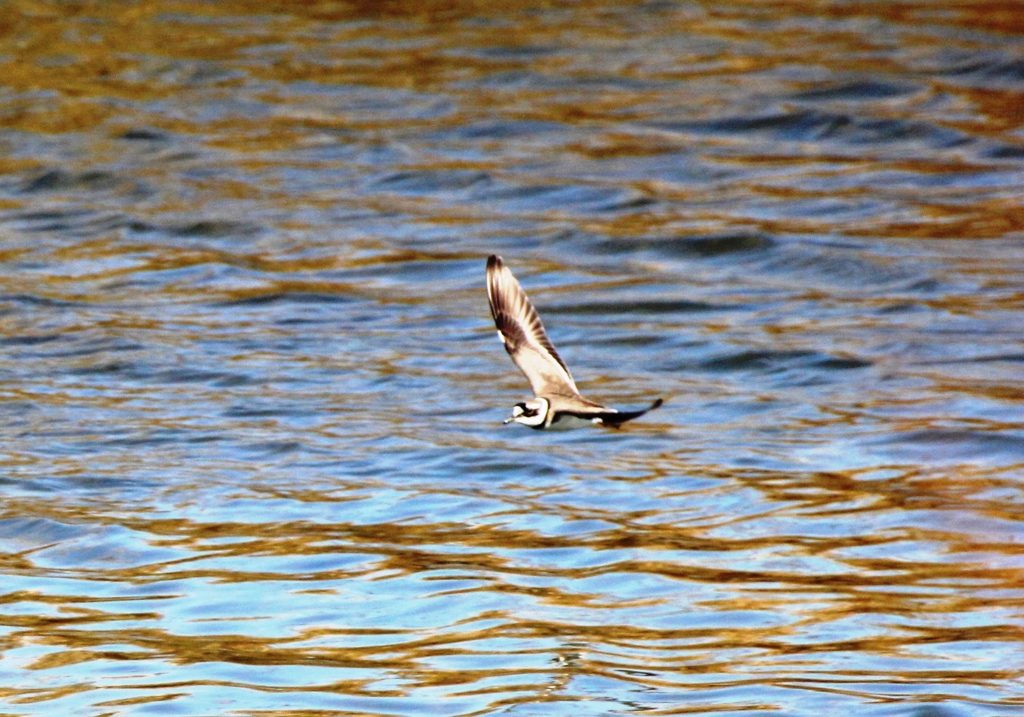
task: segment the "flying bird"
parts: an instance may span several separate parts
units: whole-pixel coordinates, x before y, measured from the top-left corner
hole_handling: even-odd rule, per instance
[[[533,399],[517,403],[505,423],[517,422],[535,429],[570,428],[591,424],[616,427],[662,405],[661,397],[644,410],[620,411],[589,401],[581,396],[567,367],[548,338],[539,316],[521,286],[499,256],[491,254],[487,263],[487,287],[490,309],[500,338],[513,361],[527,378],[535,395]]]

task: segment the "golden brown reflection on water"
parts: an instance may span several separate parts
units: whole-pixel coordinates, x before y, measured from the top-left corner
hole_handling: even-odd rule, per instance
[[[58,3],[14,0],[0,19],[0,141],[0,422],[0,702],[13,714],[492,714],[871,713],[942,717],[1007,714],[1023,706],[1022,451],[1021,115],[1020,14],[1004,3],[416,3]],[[663,394],[667,405],[622,431],[546,435],[499,425],[526,387],[493,338],[482,287],[483,256],[502,252],[535,299],[555,340],[587,394],[625,407]]]
[[[865,483],[857,473],[736,472],[725,478],[758,493],[767,511],[745,517],[721,514],[695,523],[661,522],[658,510],[605,510],[516,495],[503,517],[551,515],[564,522],[600,521],[611,527],[577,536],[559,536],[497,524],[482,526],[451,522],[363,524],[294,522],[206,523],[191,520],[112,517],[108,519],[147,538],[148,545],[192,556],[122,569],[71,568],[68,578],[158,587],[146,597],[112,599],[20,591],[4,595],[4,605],[46,605],[45,614],[6,615],[4,625],[17,631],[5,641],[5,651],[31,645],[53,648],[24,667],[31,670],[63,669],[93,661],[159,661],[166,664],[290,665],[392,672],[403,677],[403,689],[378,689],[373,678],[317,684],[316,691],[375,696],[400,695],[431,685],[466,685],[515,676],[531,691],[544,689],[553,667],[445,669],[442,658],[498,656],[505,651],[476,647],[494,641],[552,641],[574,646],[564,658],[574,671],[654,687],[681,687],[698,674],[713,675],[721,687],[770,668],[773,682],[800,683],[833,652],[906,660],[918,650],[946,644],[1020,643],[1023,629],[1011,624],[963,625],[942,623],[957,616],[1021,608],[1020,545],[1013,534],[985,533],[984,525],[1020,525],[1021,508],[984,496],[1016,490],[1016,480],[978,471],[978,475],[926,475],[907,473]],[[151,626],[167,620],[158,610],[133,608],[132,602],[171,600],[191,583],[246,585],[253,596],[284,578],[300,593],[344,599],[346,582],[424,580],[422,598],[433,600],[476,593],[491,597],[516,596],[539,609],[533,618],[498,608],[472,615],[469,624],[452,623],[439,634],[400,628],[301,627],[285,638],[244,634],[245,619],[278,619],[257,599],[252,617],[230,619],[235,628],[212,635],[181,634]],[[678,594],[625,599],[584,588],[605,575],[632,581],[651,578],[712,587],[714,595],[685,606],[673,605]],[[788,616],[778,624],[723,624],[687,627],[629,624],[630,613],[666,607],[679,612]],[[807,527],[833,520],[850,527],[897,511],[930,517],[871,533],[821,535],[761,531],[774,520]],[[1016,680],[1021,673],[1015,664],[984,670],[965,663],[913,674],[927,683]],[[245,567],[272,558],[302,562],[308,555],[358,558],[357,568],[278,572]],[[104,522],[100,513],[9,502],[6,515],[31,514],[63,524]],[[901,682],[909,676],[877,668],[829,668],[830,681]],[[10,689],[5,694],[13,705],[60,698],[68,690]],[[321,504],[338,500],[337,495],[273,490],[277,499]],[[5,562],[4,571],[28,575],[49,573],[33,565],[32,551]],[[545,559],[543,550],[583,556],[594,565],[572,568]],[[884,555],[917,545],[935,547],[918,562]],[[691,504],[728,495],[732,489],[723,487],[686,496]],[[778,551],[777,565],[768,567],[746,557],[761,551]],[[596,611],[607,614],[596,623],[554,617]],[[537,648],[513,649],[507,654],[538,655]],[[619,556],[629,550],[642,550],[643,559]],[[897,630],[885,629],[892,620],[910,621]],[[848,621],[859,622],[859,629],[837,627]],[[350,640],[370,644],[336,647]],[[449,581],[473,583],[450,588]],[[865,548],[873,557],[856,557]]]

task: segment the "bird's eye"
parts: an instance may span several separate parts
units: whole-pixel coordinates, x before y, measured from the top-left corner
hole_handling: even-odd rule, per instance
[[[537,410],[528,408],[524,410],[522,415],[528,417],[532,417],[537,415]]]

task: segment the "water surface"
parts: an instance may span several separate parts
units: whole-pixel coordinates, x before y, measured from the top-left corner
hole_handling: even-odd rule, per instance
[[[476,3],[14,2],[2,20],[0,111],[0,711],[5,715],[482,715],[850,714],[949,717],[1017,714],[1024,706],[1024,103],[1024,13],[1000,3],[504,3],[500,10]],[[666,406],[621,429],[542,433],[500,422],[529,389],[493,335],[482,277],[487,254],[501,253],[528,290],[584,393],[615,406],[637,406],[664,395]]]

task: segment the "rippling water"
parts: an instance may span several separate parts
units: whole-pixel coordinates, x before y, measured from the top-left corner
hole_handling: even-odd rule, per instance
[[[1024,700],[1024,13],[1014,2],[758,3],[378,3],[190,2],[79,3],[11,0],[0,23],[0,427],[0,710],[5,715],[384,715],[839,714],[950,717],[1020,714]],[[585,395],[625,408],[666,396],[665,407],[621,429],[542,433],[500,422],[529,389],[493,335],[482,278],[487,254],[501,253],[530,293]]]

